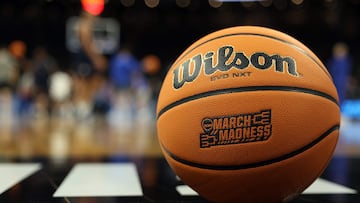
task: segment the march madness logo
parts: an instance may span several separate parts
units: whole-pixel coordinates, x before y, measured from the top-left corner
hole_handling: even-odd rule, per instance
[[[200,148],[207,148],[219,145],[224,145],[246,143],[252,142],[263,141],[267,140],[271,135],[272,131],[271,116],[271,111],[272,110],[268,109],[257,112],[235,115],[228,116],[204,118],[201,123],[203,131],[200,135]]]

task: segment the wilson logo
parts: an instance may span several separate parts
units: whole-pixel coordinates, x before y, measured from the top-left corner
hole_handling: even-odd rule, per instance
[[[268,140],[272,133],[271,109],[268,109],[257,112],[235,115],[233,115],[218,117],[214,117],[204,118],[201,123],[202,128],[203,132],[200,135],[200,148],[207,148],[219,145],[224,145],[245,143],[254,142],[264,141]]]
[[[286,73],[292,76],[298,76],[295,60],[288,56],[284,57],[276,54],[274,55],[269,55],[263,52],[255,52],[249,57],[243,52],[235,52],[233,46],[224,46],[219,48],[216,55],[212,51],[207,53],[203,56],[199,54],[187,60],[173,70],[173,87],[177,89],[181,88],[185,84],[194,81],[200,74],[202,67],[205,75],[209,76],[213,74],[217,71],[224,72],[233,69],[243,70],[252,67],[259,70],[267,70],[273,66],[275,72]]]

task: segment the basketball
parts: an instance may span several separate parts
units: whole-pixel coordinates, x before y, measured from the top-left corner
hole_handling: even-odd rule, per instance
[[[288,201],[296,197],[321,175],[332,157],[338,139],[340,120],[340,111],[337,93],[331,77],[326,68],[316,55],[302,43],[287,34],[268,28],[252,26],[240,26],[225,29],[211,33],[195,42],[182,53],[171,66],[163,82],[157,105],[157,127],[159,143],[166,160],[179,178],[206,199],[213,202],[279,202]]]

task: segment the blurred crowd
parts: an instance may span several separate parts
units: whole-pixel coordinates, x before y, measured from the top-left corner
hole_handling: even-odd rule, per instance
[[[94,62],[87,52],[74,55],[72,64],[70,68],[59,67],[59,59],[51,55],[45,46],[37,46],[32,50],[27,50],[26,43],[20,40],[16,40],[7,45],[1,45],[0,51],[0,124],[24,119],[47,119],[51,117],[57,117],[68,119],[84,120],[99,116],[105,117],[111,125],[117,126],[134,124],[139,122],[146,123],[153,122],[155,113],[155,102],[160,80],[156,78],[161,65],[159,58],[155,55],[150,54],[139,61],[127,47],[122,47],[117,53],[107,57],[99,55],[102,61]]]

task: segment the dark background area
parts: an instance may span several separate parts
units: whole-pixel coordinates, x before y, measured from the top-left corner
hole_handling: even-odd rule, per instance
[[[144,1],[137,0],[130,6],[124,6],[121,0],[107,0],[102,17],[109,17],[117,19],[120,25],[120,42],[131,46],[136,56],[140,58],[149,53],[157,54],[163,62],[163,67],[167,67],[186,47],[204,35],[222,28],[241,25],[259,25],[277,29],[293,36],[301,41],[316,53],[325,63],[331,55],[331,50],[334,43],[340,41],[346,42],[350,47],[350,51],[354,61],[354,74],[358,75],[360,51],[360,0],[306,0],[302,1],[278,0],[259,2],[225,2],[218,8],[212,8],[207,0],[192,0],[187,7],[178,7],[176,0],[161,0],[156,8],[149,8]],[[1,0],[0,5],[0,42],[5,45],[14,40],[23,40],[28,46],[28,55],[30,55],[33,48],[39,45],[45,45],[55,57],[63,68],[67,68],[71,62],[70,52],[65,47],[65,30],[66,20],[72,16],[78,16],[81,9],[80,0]]]

